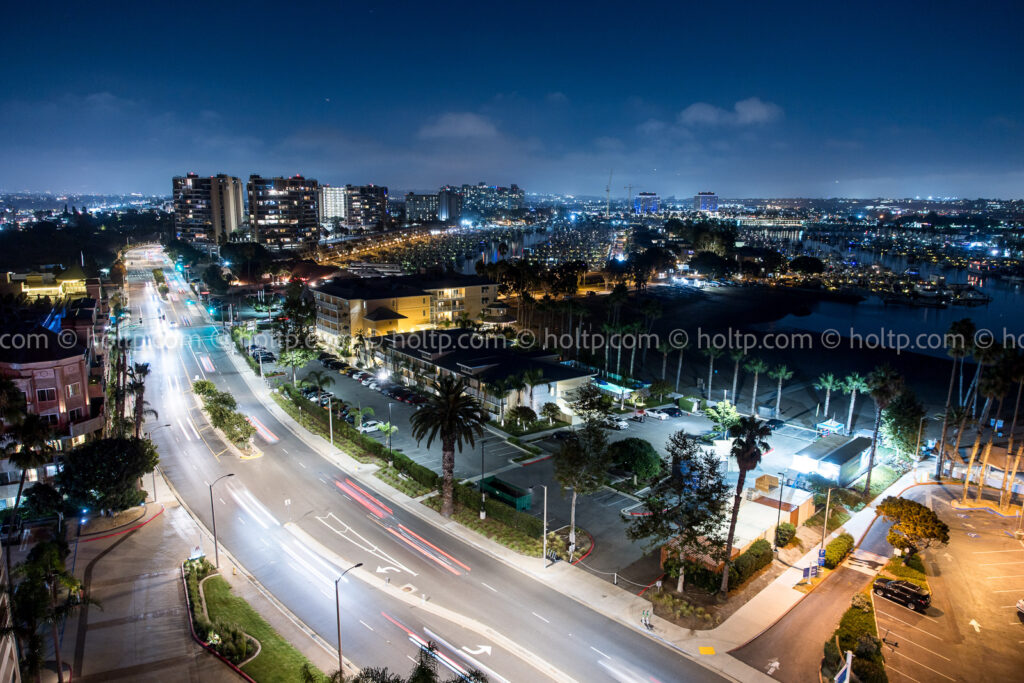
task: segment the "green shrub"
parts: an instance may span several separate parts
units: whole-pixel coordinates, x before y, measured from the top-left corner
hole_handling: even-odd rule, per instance
[[[927,574],[921,557],[919,553],[914,553],[904,557],[903,562],[905,566],[923,574]]]
[[[796,527],[792,524],[788,522],[784,522],[779,524],[776,530],[776,545],[781,548],[787,545],[796,535]]]
[[[216,388],[213,382],[208,380],[198,380],[192,383],[192,388],[194,393],[200,396],[211,396],[217,392]]]
[[[862,683],[887,683],[888,681],[882,662],[858,657],[855,657],[852,664],[853,672]]]
[[[750,578],[758,571],[772,562],[773,554],[771,545],[766,539],[758,539],[747,550],[736,558],[734,565],[738,579],[737,583],[742,584]]]
[[[849,533],[843,533],[826,545],[825,566],[830,569],[833,569],[841,563],[846,556],[852,549],[854,545],[854,539]]]
[[[219,640],[214,647],[217,652],[236,665],[246,659],[250,652],[249,642],[243,631],[236,624],[217,623],[214,628]]]
[[[872,611],[872,607],[871,600],[864,593],[856,593],[851,600],[851,607],[859,610],[863,612],[868,613]]]

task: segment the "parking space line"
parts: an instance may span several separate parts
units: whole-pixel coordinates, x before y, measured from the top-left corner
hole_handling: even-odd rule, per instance
[[[951,681],[957,680],[932,668],[920,662],[919,662],[893,648],[890,652],[900,656],[944,678]]]
[[[1024,560],[1020,560],[1016,561],[1003,562],[989,563],[982,563],[977,566],[994,566],[1009,565],[1024,564]]]
[[[916,683],[922,683],[905,673],[897,669],[890,664],[886,662],[885,667],[887,672],[894,672],[907,679]]]
[[[881,614],[906,625],[925,634],[937,639],[938,640],[943,641],[943,638],[930,633],[914,625],[904,621],[893,615],[877,610],[876,610],[878,614]]]
[[[949,658],[912,641],[905,637],[899,634],[894,632],[890,629],[887,635],[892,635],[903,639],[903,642],[908,643],[947,661],[951,661]]]
[[[1024,578],[1024,573],[1019,575],[994,576],[984,577],[987,579],[1005,579]]]
[[[991,551],[973,551],[972,554],[993,554],[997,553],[1020,552],[1024,552],[1024,548],[1020,549],[995,550]]]

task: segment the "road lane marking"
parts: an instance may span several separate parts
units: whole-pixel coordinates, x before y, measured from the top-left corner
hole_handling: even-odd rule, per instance
[[[365,622],[361,620],[359,620],[359,624],[360,623],[365,627],[372,632],[375,632],[373,628]]]
[[[534,616],[543,621],[546,623],[550,623],[550,621],[542,616],[536,613],[537,612],[532,612],[533,616]]]
[[[486,583],[481,582],[484,587],[492,591],[497,593],[498,592],[497,590]]]
[[[590,645],[590,649],[607,659],[611,659],[608,655]]]

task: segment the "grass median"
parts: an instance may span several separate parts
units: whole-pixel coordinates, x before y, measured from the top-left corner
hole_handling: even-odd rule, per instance
[[[309,662],[302,654],[282,637],[243,599],[232,594],[229,584],[217,575],[203,582],[202,589],[211,621],[235,624],[261,643],[260,655],[240,668],[256,681],[264,682],[301,680],[301,671]]]

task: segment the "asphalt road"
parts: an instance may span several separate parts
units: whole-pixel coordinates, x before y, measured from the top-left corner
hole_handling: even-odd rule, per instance
[[[221,544],[282,603],[331,644],[335,641],[334,579],[344,568],[310,546],[295,529],[309,535],[349,562],[360,562],[427,602],[455,611],[460,619],[474,619],[579,681],[629,680],[721,680],[720,676],[633,630],[601,615],[410,514],[383,497],[371,493],[312,450],[262,406],[228,358],[229,345],[216,343],[214,326],[202,324],[202,313],[185,304],[177,289],[186,285],[164,264],[173,300],[162,302],[145,286],[156,263],[134,264],[128,280],[133,323],[142,313],[143,325],[132,332],[136,342],[135,360],[153,365],[146,395],[166,427],[150,429],[161,451],[161,468],[188,506],[208,528],[212,525],[209,483],[230,472],[236,476],[216,483],[213,499]],[[413,639],[438,637],[452,645],[444,650],[454,669],[470,667],[468,650],[500,680],[529,681],[546,678],[539,670],[507,648],[508,640],[486,638],[354,578],[342,584],[344,652],[358,666],[385,666],[405,672],[416,649]],[[263,457],[243,462],[231,455],[208,426],[190,394],[189,379],[208,378],[235,396],[241,412],[254,420]],[[158,318],[160,312],[180,324],[173,329]],[[177,344],[178,338],[195,335],[190,345]]]

